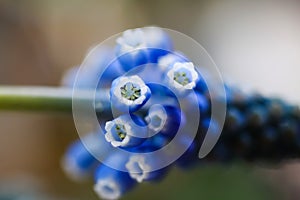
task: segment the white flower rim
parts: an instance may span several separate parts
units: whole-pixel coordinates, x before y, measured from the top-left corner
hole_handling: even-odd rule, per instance
[[[121,197],[122,193],[121,193],[119,185],[112,179],[104,179],[102,180],[98,180],[94,187],[94,191],[102,198],[106,199],[111,200],[119,199]],[[109,187],[110,189],[110,191],[108,191],[106,187]]]
[[[116,42],[120,45],[121,49],[119,50],[123,53],[124,53],[140,49],[141,49],[147,46],[146,45],[145,34],[141,28],[136,28],[138,29],[132,29],[124,31],[121,37],[117,38]],[[135,42],[139,45],[135,46],[131,46],[133,45],[129,43],[131,42]]]
[[[191,62],[175,62],[173,66],[167,73],[168,80],[170,85],[171,85],[176,89],[180,91],[189,90],[193,89],[196,85],[196,81],[197,81],[199,77],[197,71],[196,71],[193,63]],[[191,80],[189,84],[183,85],[174,80],[174,73],[180,70],[181,69],[183,69],[188,70],[191,74]]]
[[[161,56],[158,60],[158,65],[161,70],[165,70],[169,68],[167,67],[172,67],[171,65],[175,63],[176,63],[176,59],[175,57],[176,53],[175,55],[172,53],[170,53],[164,56]]]
[[[127,121],[123,119],[124,117],[123,118],[122,116],[117,118],[112,121],[110,121],[106,122],[105,127],[106,132],[105,137],[106,141],[112,143],[110,144],[114,147],[121,147],[126,146],[129,142],[132,134],[132,128],[128,123]],[[116,141],[113,135],[111,130],[113,129],[116,124],[121,124],[125,127],[126,133],[126,134],[125,138],[121,141]]]
[[[174,61],[174,58],[172,54],[168,54],[164,56],[163,56],[158,59],[158,65],[160,68],[160,69],[164,70],[168,68]]]
[[[143,103],[146,98],[146,95],[149,90],[147,86],[146,86],[144,82],[139,76],[135,75],[133,76],[124,76],[119,78],[118,81],[118,82],[114,88],[113,94],[116,96],[119,101],[129,106],[134,105],[139,105]],[[121,87],[122,87],[127,83],[132,83],[138,85],[141,91],[140,94],[141,96],[134,100],[129,100],[121,95]]]
[[[157,134],[157,132],[162,130],[164,127],[168,117],[165,110],[164,109],[161,105],[157,104],[156,104],[152,106],[151,107],[149,110],[149,114],[147,115],[145,119],[148,124],[148,128],[151,130],[155,131]],[[155,116],[159,117],[161,121],[160,125],[158,127],[153,125],[151,122],[152,120]]]
[[[149,173],[151,172],[151,166],[147,164],[147,163],[144,156],[138,155],[133,155],[135,156],[131,156],[125,166],[126,167],[128,171],[130,176],[138,182],[140,183],[142,182],[149,177]],[[137,172],[136,170],[136,166],[137,164],[141,171],[142,172]]]

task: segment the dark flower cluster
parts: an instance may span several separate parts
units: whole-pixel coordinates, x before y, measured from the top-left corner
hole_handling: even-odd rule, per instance
[[[208,157],[207,159],[211,159],[221,161],[229,161],[233,159],[238,159],[253,162],[279,162],[288,159],[299,158],[300,154],[300,107],[289,104],[281,99],[265,97],[259,94],[247,95],[240,91],[235,89],[227,89],[227,111],[225,124],[222,133],[221,137],[214,149]]]

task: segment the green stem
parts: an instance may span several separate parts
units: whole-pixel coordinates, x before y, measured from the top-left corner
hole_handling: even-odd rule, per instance
[[[47,111],[72,112],[72,96],[73,90],[68,88],[50,87],[36,87],[32,86],[28,87],[6,86],[0,86],[0,110],[26,111]],[[83,102],[91,102],[91,91],[86,90],[82,90],[79,94],[81,95],[76,94],[76,98]],[[89,93],[89,95],[85,94]]]

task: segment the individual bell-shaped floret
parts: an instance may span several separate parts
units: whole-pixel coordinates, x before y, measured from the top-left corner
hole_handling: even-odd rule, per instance
[[[134,147],[141,144],[142,143],[146,140],[147,136],[147,129],[146,124],[143,120],[143,119],[135,115],[129,115],[125,114],[127,115],[122,115],[118,117],[111,121],[106,122],[105,127],[105,132],[106,130],[105,137],[108,143],[109,141],[113,147]]]
[[[139,76],[135,75],[131,76],[122,76],[114,80],[111,87],[110,92],[111,98],[110,96],[112,106],[117,109],[121,111],[126,112],[130,111],[133,112],[139,109],[140,108],[147,102],[151,95],[151,92],[149,88]]]

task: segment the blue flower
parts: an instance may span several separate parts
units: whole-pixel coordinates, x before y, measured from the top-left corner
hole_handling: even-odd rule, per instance
[[[160,180],[165,176],[168,171],[169,167],[166,167],[158,170],[154,170],[157,165],[161,162],[161,158],[146,156],[142,154],[136,154],[130,156],[128,161],[125,166],[129,173],[131,177],[140,183],[144,181],[156,181]]]
[[[83,180],[89,177],[93,172],[96,166],[100,163],[93,155],[104,155],[108,154],[108,150],[105,139],[99,134],[91,133],[93,134],[89,134],[82,139],[83,143],[79,140],[74,142],[68,149],[65,155],[62,160],[62,166],[65,172],[68,176],[74,180],[79,181]]]
[[[192,91],[195,87],[197,83],[199,77],[197,71],[196,71],[193,63],[191,62],[186,62],[182,63],[178,62],[173,65],[173,67],[168,70],[166,74],[166,82],[167,86],[173,89],[176,93],[177,94],[181,96],[185,95]]]
[[[188,168],[198,163],[202,149],[218,139],[223,123],[219,122],[212,114],[211,106],[229,105],[222,136],[209,156],[207,160],[228,161],[234,158],[251,160],[265,158],[274,158],[279,159],[299,156],[300,142],[300,107],[294,107],[279,99],[266,98],[260,95],[247,95],[237,89],[225,85],[227,101],[208,91],[208,82],[210,87],[214,87],[214,78],[205,68],[196,68],[192,62],[182,53],[174,51],[170,36],[164,31],[156,27],[147,27],[125,31],[116,41],[115,52],[106,48],[95,48],[89,55],[81,67],[71,69],[64,77],[63,84],[68,87],[73,87],[75,81],[78,88],[97,89],[102,97],[110,98],[110,104],[115,118],[108,112],[98,114],[97,105],[95,110],[100,124],[104,126],[105,134],[92,134],[83,139],[82,143],[78,141],[71,145],[62,162],[65,171],[74,179],[80,180],[94,173],[96,183],[94,188],[98,195],[105,199],[117,199],[132,189],[138,182],[159,180],[163,178],[173,164],[182,168]],[[179,158],[167,167],[157,170],[166,161],[175,155]],[[163,154],[151,156],[151,152],[162,150]],[[195,125],[200,125],[196,134],[191,131]],[[194,115],[194,120],[186,121],[185,116]],[[106,165],[100,163],[97,159],[99,154],[102,160]],[[191,123],[198,119],[198,112],[201,116],[199,122]],[[214,104],[213,97],[217,98]]]
[[[127,112],[129,111],[133,112],[137,110],[143,106],[151,96],[151,92],[149,88],[139,76],[136,75],[132,76],[122,76],[114,80],[110,91],[111,99],[111,105],[121,111]]]
[[[144,142],[147,136],[147,128],[145,123],[140,117],[133,115],[122,115],[118,117],[111,121],[106,122],[105,127],[105,132],[106,130],[105,136],[106,140],[111,143],[112,146],[117,147],[133,147],[139,145]]]
[[[171,41],[168,35],[162,30],[156,27],[146,27],[144,28],[139,28],[125,31],[122,36],[117,39],[116,55],[124,70],[128,71],[133,68],[144,64],[149,63],[157,62],[158,57],[166,54],[173,49]]]
[[[95,172],[94,178],[95,180],[94,191],[102,198],[111,200],[118,199],[123,195],[128,192],[135,187],[137,182],[130,177],[129,173],[125,171],[121,171],[111,168],[110,166],[116,166],[125,170],[125,164],[128,160],[128,158],[121,154],[117,153],[114,153],[107,158],[105,163],[109,165],[109,166],[108,166],[103,164],[98,167]]]

